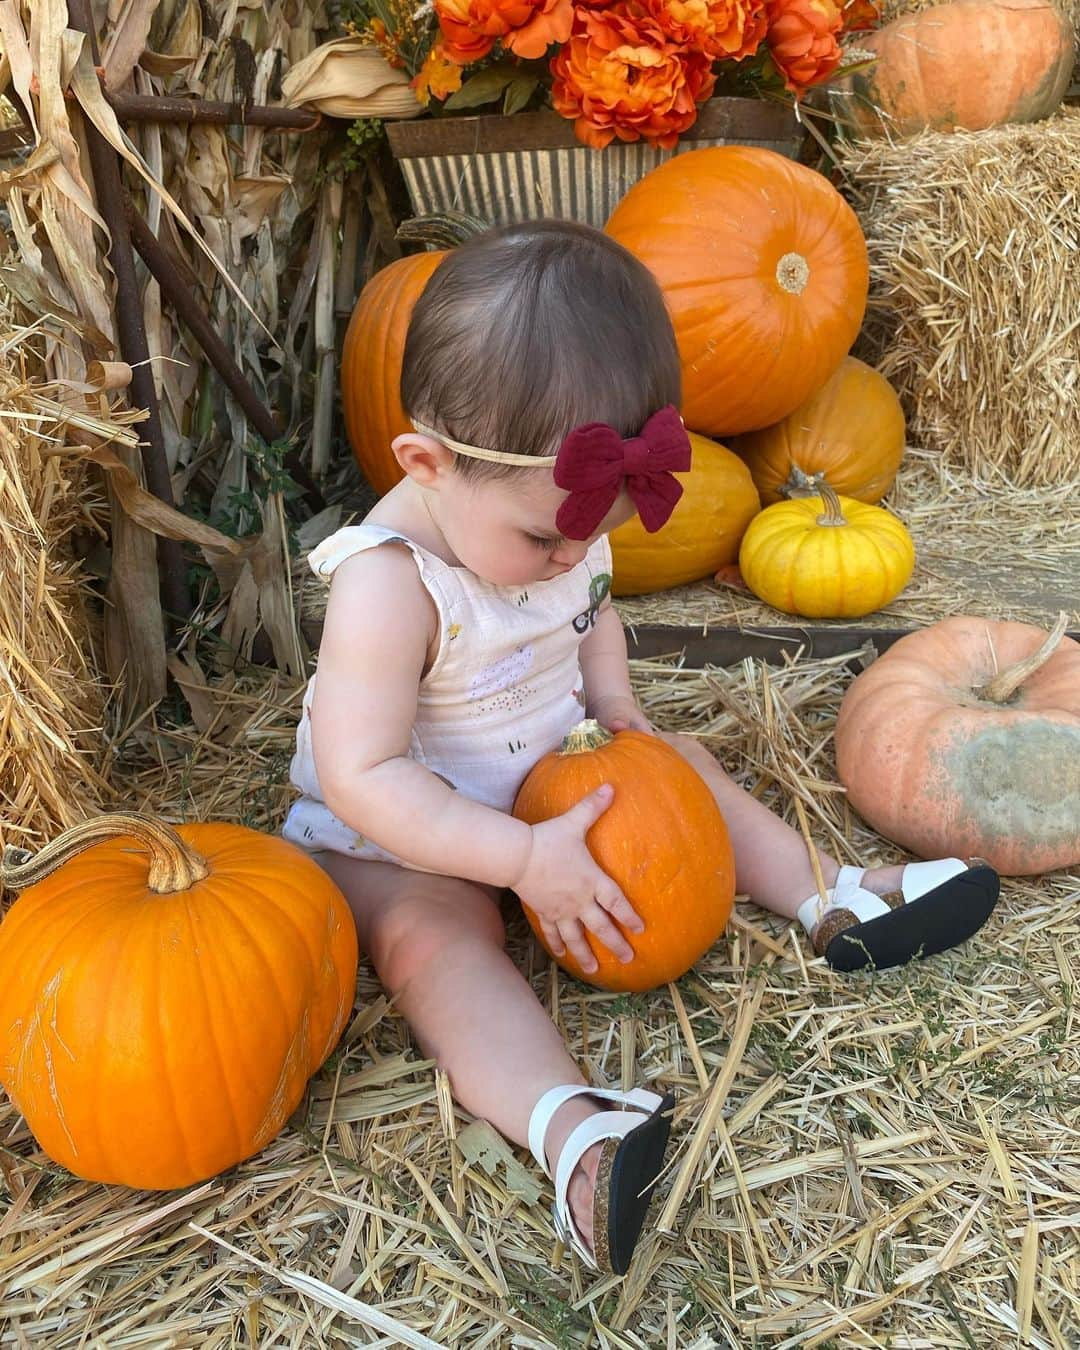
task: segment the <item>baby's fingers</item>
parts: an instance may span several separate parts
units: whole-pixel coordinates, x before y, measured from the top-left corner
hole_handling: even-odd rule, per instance
[[[568,919],[560,922],[559,927],[560,938],[565,942],[565,947],[584,973],[589,974],[594,973],[598,968],[598,962],[587,941],[581,922],[575,919]]]
[[[596,895],[597,902],[623,928],[631,932],[639,933],[645,930],[644,922],[614,882],[605,875],[604,880],[597,888]]]
[[[549,950],[554,957],[559,958],[565,956],[566,948],[556,924],[537,915],[539,921],[543,938]]]
[[[582,916],[582,921],[592,934],[622,962],[628,962],[633,959],[634,953],[633,949],[622,932],[616,925],[607,911],[597,903],[593,903]]]

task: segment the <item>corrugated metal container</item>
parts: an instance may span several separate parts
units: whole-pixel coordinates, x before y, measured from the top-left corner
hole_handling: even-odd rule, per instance
[[[548,110],[503,116],[445,117],[386,123],[390,144],[404,176],[416,215],[426,215],[453,208],[499,224],[551,215],[602,227],[625,192],[653,168],[674,155],[698,148],[736,143],[759,146],[796,159],[806,136],[793,111],[784,104],[749,98],[716,98],[703,105],[697,121],[673,151],[658,150],[641,143],[614,142],[601,152],[582,145],[575,137],[572,123]]]

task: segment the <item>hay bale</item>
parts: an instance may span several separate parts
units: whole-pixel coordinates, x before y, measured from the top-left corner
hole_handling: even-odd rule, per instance
[[[25,380],[23,343],[11,327],[0,296],[0,324],[5,330],[0,367],[0,620],[0,845],[34,848],[56,831],[101,808],[110,798],[102,730],[106,692],[96,673],[94,625],[85,602],[84,579],[69,542],[72,529],[89,524],[84,476],[75,453],[65,450],[56,406],[46,393],[71,398],[70,391],[34,388]]]
[[[1077,167],[1080,162],[1080,110],[1068,109],[1042,123],[967,133],[930,133],[895,144],[885,141],[847,146],[843,157],[871,254],[871,299],[863,352],[896,386],[908,413],[910,438],[985,479],[1021,486],[1058,485],[1080,480],[1080,220],[1076,212]]]

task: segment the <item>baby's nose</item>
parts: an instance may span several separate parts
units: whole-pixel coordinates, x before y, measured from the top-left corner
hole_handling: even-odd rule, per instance
[[[563,540],[550,555],[552,561],[560,565],[571,567],[576,565],[583,560],[588,550],[587,541]]]

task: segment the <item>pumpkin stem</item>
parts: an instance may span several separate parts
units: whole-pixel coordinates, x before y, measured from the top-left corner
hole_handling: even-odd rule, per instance
[[[823,526],[843,526],[848,523],[843,513],[839,497],[833,488],[823,480],[817,486],[816,493],[821,499],[825,507],[825,512],[817,516],[817,524]]]
[[[419,243],[438,249],[453,248],[469,239],[490,229],[492,224],[477,216],[452,210],[442,212],[413,218],[403,221],[395,231],[395,240],[405,243]]]
[[[614,738],[612,734],[599,724],[596,719],[586,719],[573,728],[563,740],[558,753],[562,755],[577,754],[595,750],[611,742]]]
[[[109,813],[77,824],[35,853],[9,846],[4,849],[0,864],[0,886],[17,890],[34,885],[86,849],[109,838],[129,838],[149,852],[148,887],[157,894],[169,894],[186,890],[209,875],[209,865],[172,828],[153,817],[140,813]]]
[[[799,466],[792,462],[787,480],[780,487],[780,494],[787,499],[798,499],[822,495],[822,486],[825,481],[824,470],[809,475]]]
[[[1066,611],[1061,611],[1051,631],[1041,645],[1033,654],[1000,672],[989,682],[975,691],[978,696],[991,702],[999,704],[1007,703],[1024,681],[1045,664],[1058,646],[1067,626],[1068,618]]]

